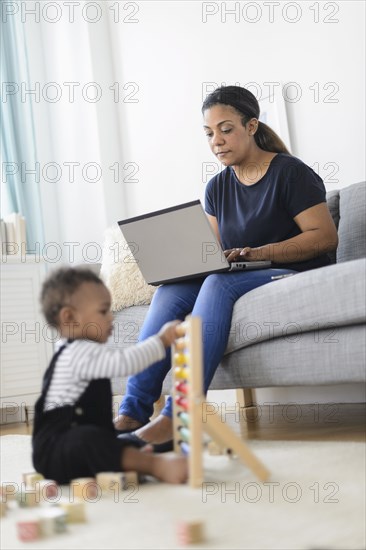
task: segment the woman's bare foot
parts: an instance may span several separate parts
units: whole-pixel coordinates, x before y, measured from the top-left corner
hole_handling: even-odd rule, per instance
[[[136,420],[131,417],[124,415],[118,415],[114,420],[114,425],[116,430],[130,430],[132,431],[137,429],[140,428],[142,424],[140,422]]]
[[[186,457],[177,456],[172,453],[168,453],[164,455],[151,453],[142,451],[131,446],[124,449],[122,454],[121,463],[123,471],[135,471],[138,473],[151,475],[161,481],[173,484],[180,484],[186,482],[188,475],[188,461]]]
[[[136,435],[145,441],[149,443],[157,444],[164,443],[172,439],[173,437],[173,426],[172,419],[164,415],[160,415],[144,426],[139,429],[135,431]]]

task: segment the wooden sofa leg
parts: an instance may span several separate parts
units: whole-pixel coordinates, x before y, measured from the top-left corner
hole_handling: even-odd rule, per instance
[[[258,417],[258,413],[256,404],[255,389],[248,388],[236,389],[236,398],[240,408],[242,412],[242,418],[245,419],[246,433],[244,429],[241,435],[245,438],[251,430],[256,428],[257,424]],[[244,423],[240,425],[243,427]]]
[[[253,407],[255,404],[255,390],[250,388],[242,388],[236,390],[236,400],[239,404],[240,408],[244,408]]]

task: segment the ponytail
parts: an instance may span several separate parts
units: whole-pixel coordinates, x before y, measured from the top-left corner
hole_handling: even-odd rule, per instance
[[[258,147],[265,151],[271,152],[291,154],[286,147],[284,143],[281,139],[269,126],[262,122],[258,120],[258,127],[256,132],[254,136],[255,141]]]

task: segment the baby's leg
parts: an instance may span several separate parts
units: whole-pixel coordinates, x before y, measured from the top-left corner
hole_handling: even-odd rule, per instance
[[[121,460],[121,466],[124,471],[132,470],[142,474],[151,475],[161,481],[174,484],[184,483],[187,479],[188,475],[188,462],[186,457],[180,457],[172,453],[162,454],[148,453],[130,446],[123,449]]]

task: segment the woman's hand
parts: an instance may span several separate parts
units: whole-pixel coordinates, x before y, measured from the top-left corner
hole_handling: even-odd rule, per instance
[[[228,262],[239,261],[254,261],[264,259],[259,257],[260,255],[260,249],[248,247],[243,247],[241,248],[237,248],[229,249],[224,251],[225,256]]]

